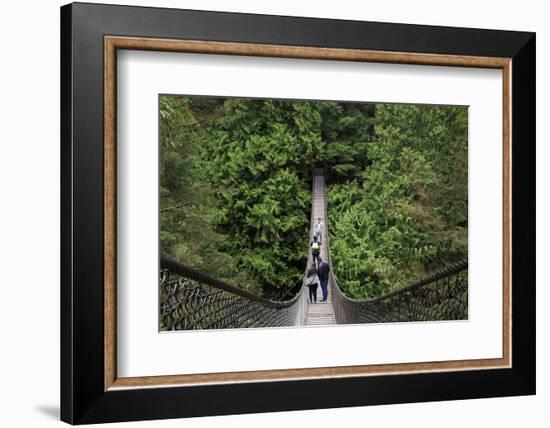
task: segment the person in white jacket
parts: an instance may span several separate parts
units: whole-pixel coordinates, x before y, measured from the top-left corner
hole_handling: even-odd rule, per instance
[[[322,242],[322,234],[324,226],[323,222],[322,222],[321,218],[318,218],[318,220],[316,224],[314,226],[314,235],[316,236],[319,243],[320,245]]]

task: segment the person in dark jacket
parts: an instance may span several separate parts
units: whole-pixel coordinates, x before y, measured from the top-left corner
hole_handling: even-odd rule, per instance
[[[306,285],[309,290],[309,295],[310,303],[317,303],[317,288],[319,284],[319,279],[317,274],[317,270],[315,265],[311,265],[307,272],[306,279]]]
[[[322,298],[321,302],[326,302],[328,298],[328,286],[330,267],[328,262],[319,258],[319,262],[317,270],[317,274],[319,278],[320,283],[322,292]]]

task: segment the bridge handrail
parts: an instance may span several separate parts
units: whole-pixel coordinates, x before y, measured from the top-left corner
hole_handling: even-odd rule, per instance
[[[346,295],[341,289],[338,284],[337,276],[333,273],[332,274],[336,285],[343,298],[351,302],[358,303],[374,303],[386,300],[396,296],[397,295],[408,292],[423,286],[428,285],[441,279],[447,278],[449,276],[464,271],[468,269],[468,259],[464,259],[443,267],[438,270],[423,277],[407,285],[373,298],[365,299],[355,299]]]
[[[172,273],[174,273],[183,277],[194,280],[198,282],[236,295],[271,308],[286,308],[293,305],[299,297],[299,293],[291,299],[286,301],[276,301],[262,297],[224,281],[206,274],[184,264],[173,260],[165,256],[161,256],[161,269],[165,269]]]

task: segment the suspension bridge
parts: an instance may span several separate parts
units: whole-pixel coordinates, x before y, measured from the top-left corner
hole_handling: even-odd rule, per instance
[[[309,303],[305,277],[297,294],[289,300],[277,301],[263,298],[233,285],[163,256],[161,258],[160,287],[160,318],[161,330],[175,330],[294,326],[313,326],[339,324],[449,320],[467,319],[468,297],[468,266],[466,260],[444,267],[399,289],[375,298],[360,300],[352,299],[343,292],[333,271],[330,255],[330,240],[328,231],[325,175],[323,169],[314,169],[312,176],[312,205],[307,255],[307,267],[313,262],[309,244],[314,235],[314,223],[320,218],[323,224],[321,252],[321,258],[329,263],[330,268],[328,301],[324,303]]]

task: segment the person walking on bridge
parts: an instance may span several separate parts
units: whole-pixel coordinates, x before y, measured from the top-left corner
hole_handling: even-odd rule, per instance
[[[317,273],[317,269],[314,264],[309,267],[307,271],[305,283],[309,290],[309,297],[310,303],[317,303],[317,290],[319,283],[319,279]]]
[[[326,302],[328,298],[328,286],[330,267],[328,262],[319,258],[319,262],[317,272],[320,282],[322,293],[322,298],[321,302]]]
[[[321,245],[319,241],[318,240],[317,236],[313,236],[313,240],[310,244],[311,249],[312,253],[313,263],[317,265],[319,258],[320,260],[320,251]]]
[[[316,236],[319,243],[320,245],[322,242],[322,234],[324,226],[323,222],[322,222],[321,218],[318,218],[317,222],[314,227],[314,236]]]

